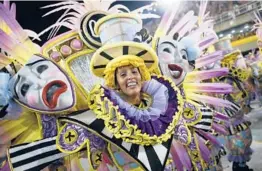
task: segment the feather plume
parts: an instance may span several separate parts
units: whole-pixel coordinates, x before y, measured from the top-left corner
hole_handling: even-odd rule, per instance
[[[179,171],[183,171],[184,169],[182,168],[186,168],[188,170],[192,170],[192,167],[189,155],[188,154],[185,147],[181,144],[177,142],[174,139],[171,146],[171,150],[170,152],[172,156],[174,162],[176,166],[176,169]]]
[[[175,33],[179,33],[184,26],[189,22],[194,15],[194,12],[192,11],[188,11],[190,12],[187,12],[179,22],[172,28],[168,34],[169,36],[173,36]]]
[[[154,47],[156,47],[156,45],[158,38],[163,36],[167,35],[167,33],[177,12],[177,11],[179,8],[180,3],[174,6],[170,5],[166,12],[163,15],[159,25],[158,26],[158,27],[155,32],[154,35],[152,43],[153,48]],[[175,6],[175,10],[174,8]]]
[[[155,14],[143,14],[143,10],[152,8],[152,5],[148,5],[137,9],[133,11],[130,11],[126,6],[119,4],[117,4],[111,7],[112,3],[116,1],[115,0],[109,1],[94,1],[84,0],[84,3],[80,3],[76,1],[61,2],[54,4],[42,7],[43,8],[45,9],[50,8],[55,8],[43,15],[43,17],[45,17],[57,12],[61,11],[65,11],[54,24],[53,24],[39,33],[38,36],[39,37],[46,33],[50,31],[48,38],[49,39],[53,38],[58,32],[59,31],[61,27],[65,27],[71,30],[75,30],[79,29],[79,27],[80,19],[88,12],[96,10],[105,11],[109,13],[119,13],[124,11],[126,12],[135,13],[141,16],[142,19],[155,18],[159,18],[159,16]]]
[[[210,79],[226,75],[229,73],[229,69],[227,68],[220,68],[216,69],[208,70],[199,71],[195,71],[188,73],[186,77],[184,82],[186,83],[195,82],[199,82],[201,81]]]

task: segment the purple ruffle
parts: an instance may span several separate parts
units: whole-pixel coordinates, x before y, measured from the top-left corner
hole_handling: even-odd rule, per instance
[[[152,77],[152,79],[154,79],[165,86],[167,88],[169,97],[168,100],[168,104],[165,113],[161,113],[161,114],[158,118],[150,119],[146,122],[140,121],[142,120],[138,120],[134,117],[130,117],[127,113],[127,109],[119,107],[119,112],[124,116],[126,120],[129,120],[131,124],[139,126],[138,127],[142,133],[146,133],[152,136],[157,135],[155,136],[160,136],[160,135],[165,133],[168,126],[172,123],[173,119],[173,117],[178,110],[178,102],[177,93],[172,87],[170,83],[162,78]],[[114,105],[118,105],[117,99],[113,99],[110,93],[110,90],[104,88],[104,94],[109,100],[113,102]]]
[[[238,162],[243,163],[241,162],[246,162],[250,161],[251,156],[253,152],[253,150],[249,147],[245,152],[245,154],[236,156],[234,154],[234,156],[230,154],[228,155],[228,159],[231,163],[232,161],[234,162]]]

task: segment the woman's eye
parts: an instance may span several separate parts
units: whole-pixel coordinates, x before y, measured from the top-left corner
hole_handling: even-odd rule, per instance
[[[48,66],[46,65],[41,65],[36,68],[38,69],[36,69],[39,74],[40,74],[46,70],[47,68],[48,70]]]
[[[125,77],[127,75],[125,73],[121,73],[120,75],[121,77]]]
[[[135,74],[138,72],[135,70],[133,70],[132,73]]]
[[[29,89],[30,85],[25,83],[25,84],[22,85],[21,89],[21,93],[24,97]]]

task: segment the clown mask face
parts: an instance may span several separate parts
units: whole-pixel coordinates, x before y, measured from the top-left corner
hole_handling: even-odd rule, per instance
[[[170,77],[174,81],[176,85],[180,85],[183,81],[186,75],[186,73],[192,71],[195,67],[189,64],[187,52],[185,47],[179,42],[169,37],[164,37],[159,40],[157,51],[159,59],[161,71],[163,72],[163,75]]]
[[[62,70],[52,62],[46,59],[39,56],[34,55],[23,68],[21,68],[17,74],[12,78],[11,83],[11,90],[17,100],[24,105],[29,108],[34,109],[41,111],[58,111],[65,110],[70,108],[74,105],[75,101],[75,95],[73,89],[72,84],[68,78]]]

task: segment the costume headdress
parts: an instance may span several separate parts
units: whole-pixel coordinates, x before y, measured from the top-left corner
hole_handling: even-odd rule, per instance
[[[240,50],[233,50],[231,43],[230,38],[226,37],[221,39],[219,39],[221,40],[214,45],[217,51],[218,50],[223,50],[224,52],[224,57],[221,61],[221,66],[229,69],[229,73],[234,77],[242,81],[243,81],[247,80],[250,74],[250,72],[247,67],[245,61],[244,57],[242,55]]]
[[[129,65],[133,65],[139,68],[141,73],[142,79],[145,81],[150,79],[150,75],[147,69],[150,71],[157,67],[158,62],[156,54],[150,47],[146,45],[141,43],[133,42],[136,33],[142,29],[142,22],[139,18],[134,15],[126,14],[115,14],[113,15],[109,15],[99,20],[95,27],[96,33],[100,35],[103,46],[95,52],[91,60],[91,69],[94,74],[99,77],[105,77],[106,81],[106,85],[112,88],[116,87],[115,86],[115,71],[117,67]]]
[[[205,14],[206,4],[208,2],[201,1],[201,6],[199,16],[195,16],[193,11],[190,11],[180,20],[172,27],[171,26],[172,21],[176,13],[177,9],[179,6],[178,4],[174,10],[173,5],[167,10],[162,19],[157,30],[156,30],[153,41],[153,47],[159,48],[156,45],[161,43],[161,39],[165,39],[167,41],[175,41],[180,45],[187,44],[185,51],[189,52],[188,55],[188,61],[195,61],[195,69],[199,68],[223,58],[223,51],[216,51],[210,54],[199,56],[202,53],[195,53],[198,51],[206,48],[213,44],[219,39],[212,28],[212,20],[207,19],[208,14]],[[183,81],[183,87],[184,87],[186,96],[188,100],[197,101],[201,99],[203,103],[214,105],[221,106],[229,105],[229,103],[221,99],[209,96],[203,95],[203,93],[221,93],[230,92],[232,89],[232,86],[218,83],[199,83],[199,82],[217,77],[223,75],[227,74],[228,70],[229,69],[223,68],[221,69],[215,69],[208,71],[196,71],[188,72]],[[174,40],[175,33],[179,36]],[[202,38],[203,33],[208,33],[203,37]],[[190,39],[191,41],[187,41],[186,39]],[[158,54],[160,59],[162,57]],[[168,75],[169,71],[167,73],[163,73]],[[191,46],[188,46],[189,42]],[[168,32],[169,28],[171,30]],[[196,52],[194,53],[189,53],[191,52]],[[176,40],[182,39],[179,41]]]
[[[113,3],[116,1],[89,1],[87,0],[82,3],[74,1],[61,2],[43,7],[44,8],[54,8],[43,16],[47,16],[59,11],[64,11],[64,14],[58,19],[56,23],[47,28],[40,33],[39,36],[51,30],[48,38],[51,38],[56,35],[58,31],[61,27],[65,27],[71,30],[71,31],[55,37],[47,42],[42,48],[42,53],[50,58],[61,67],[66,70],[71,77],[82,92],[82,93],[86,97],[95,84],[103,84],[104,80],[92,74],[89,67],[91,58],[95,50],[102,46],[101,40],[99,36],[95,34],[94,27],[98,20],[107,15],[110,14],[122,13],[135,14],[139,15],[142,19],[151,18],[158,18],[157,15],[148,13],[146,14],[142,12],[145,10],[150,11],[152,8],[152,4],[130,11],[127,7],[121,4]]]

